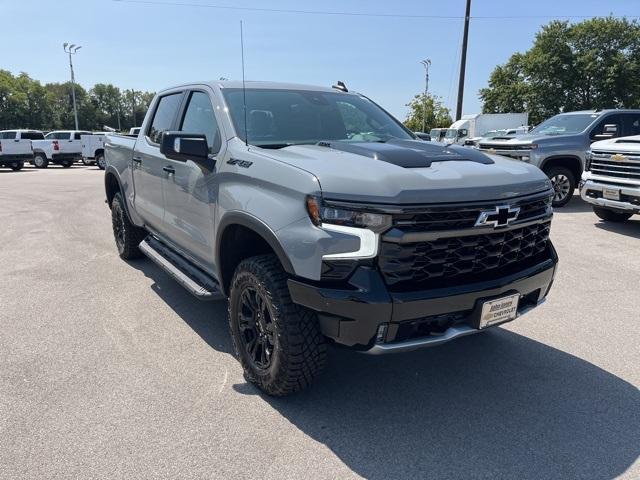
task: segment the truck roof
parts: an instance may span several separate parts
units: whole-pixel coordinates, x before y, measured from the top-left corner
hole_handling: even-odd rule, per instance
[[[247,80],[245,83],[246,89],[271,89],[296,90],[330,92],[339,92],[340,90],[330,87],[281,82],[263,81],[251,81]],[[174,86],[163,90],[170,90],[176,88],[199,84],[201,85],[205,84],[222,89],[228,88],[239,89],[243,87],[243,82],[240,80],[221,80],[217,81],[209,81],[191,82]],[[358,93],[356,92],[349,90],[350,91],[345,93]]]
[[[606,113],[617,112],[625,112],[640,113],[640,109],[600,109],[602,110],[595,109],[590,110],[584,110],[567,112],[563,112],[558,115],[584,114],[593,114],[598,115]]]

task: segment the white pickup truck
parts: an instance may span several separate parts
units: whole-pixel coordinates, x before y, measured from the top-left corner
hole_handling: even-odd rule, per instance
[[[0,167],[8,167],[15,171],[21,170],[23,168],[25,161],[31,161],[33,158],[32,139],[44,138],[42,132],[29,130],[4,130],[0,132]]]
[[[615,138],[594,142],[586,156],[585,166],[580,187],[581,198],[591,204],[596,215],[605,221],[620,222],[627,221],[633,214],[640,214],[640,135],[619,138]]]
[[[71,130],[60,130],[48,133],[43,140],[37,140],[32,142],[34,151],[33,164],[38,168],[47,168],[50,163],[61,165],[66,168],[70,167],[74,163],[82,159],[82,149],[81,136],[92,132]]]
[[[96,164],[101,170],[105,170],[104,149],[104,143],[106,139],[106,132],[95,132],[92,134],[85,134],[81,135],[82,160],[83,164],[88,165]]]

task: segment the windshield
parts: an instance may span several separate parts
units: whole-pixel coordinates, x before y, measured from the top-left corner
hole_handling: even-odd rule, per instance
[[[453,139],[457,138],[458,132],[458,130],[456,129],[447,129],[446,131],[445,138]]]
[[[274,89],[246,89],[246,121],[248,133],[248,143],[267,148],[282,148],[290,145],[315,143],[326,140],[384,142],[392,138],[407,139],[415,138],[392,117],[368,99],[357,95],[334,92]],[[243,109],[243,89],[224,89],[223,93],[230,110],[232,120],[239,137],[245,141],[245,121]]]
[[[596,114],[561,114],[550,118],[543,122],[531,131],[532,134],[545,135],[553,135],[576,134],[585,130],[599,116]]]

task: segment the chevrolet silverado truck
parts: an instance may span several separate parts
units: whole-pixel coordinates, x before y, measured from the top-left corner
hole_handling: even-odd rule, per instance
[[[30,130],[19,130],[6,130],[0,131],[0,167],[8,167],[15,171],[19,171],[24,167],[24,163],[33,159],[32,139],[43,138],[42,132]]]
[[[604,221],[621,222],[628,220],[633,214],[640,214],[640,135],[594,142],[591,146],[591,150],[587,154],[585,169],[582,178],[580,189],[582,199],[593,206],[594,213]]]
[[[607,139],[640,134],[640,110],[594,110],[563,113],[550,118],[543,122],[525,135],[520,135],[513,138],[497,138],[479,141],[479,149],[484,152],[502,155],[535,165],[544,171],[552,181],[554,188],[553,206],[558,208],[567,204],[572,197],[584,170],[585,156],[593,142]]]
[[[34,152],[33,165],[38,168],[46,168],[51,164],[56,164],[61,165],[66,168],[70,167],[77,161],[82,160],[82,146],[81,135],[91,135],[91,132],[70,130],[51,131],[41,140],[35,140],[32,142]]]
[[[536,167],[456,145],[447,146],[421,141],[387,112],[363,95],[342,89],[259,82],[222,81],[181,85],[158,93],[152,103],[137,138],[110,134],[105,144],[105,187],[117,249],[123,260],[146,255],[200,300],[228,299],[228,319],[234,347],[247,379],[270,395],[285,395],[307,386],[322,369],[330,342],[372,354],[407,351],[437,345],[511,321],[544,301],[554,280],[557,258],[550,239],[552,182]]]

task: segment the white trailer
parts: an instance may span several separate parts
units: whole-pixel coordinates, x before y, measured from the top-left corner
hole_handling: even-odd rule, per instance
[[[445,139],[445,143],[449,143],[464,144],[466,140],[470,139],[483,137],[485,133],[494,130],[513,129],[526,126],[528,123],[528,112],[523,113],[480,114],[463,115],[461,119],[453,123],[446,132]]]

